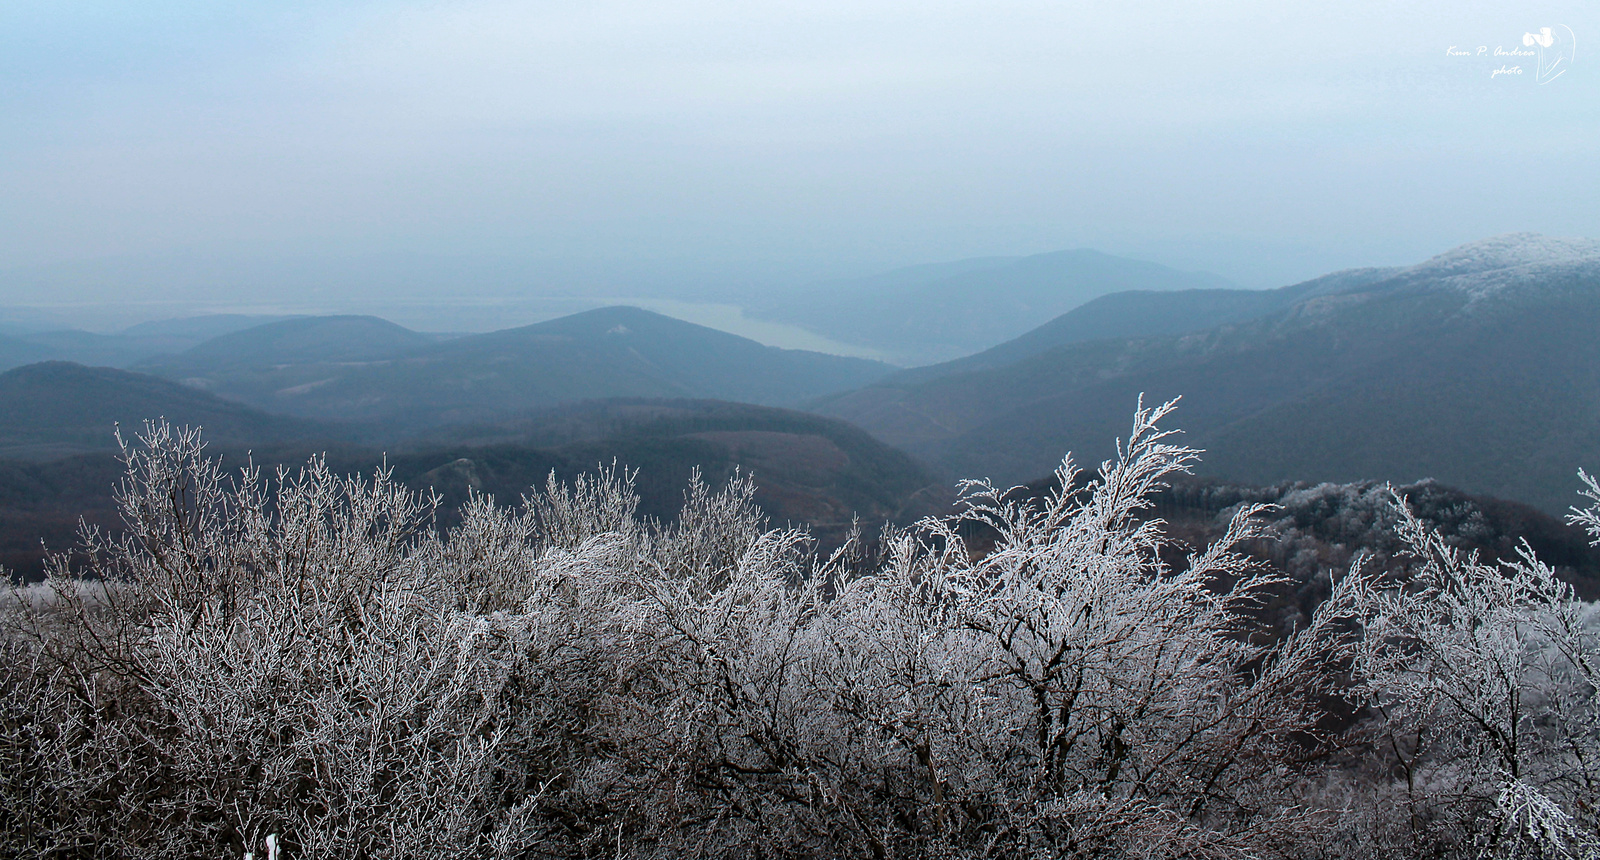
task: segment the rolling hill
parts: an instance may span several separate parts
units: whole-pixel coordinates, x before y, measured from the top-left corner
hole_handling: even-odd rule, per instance
[[[15,367],[46,360],[50,357],[50,351],[46,348],[16,335],[0,334],[0,371],[8,370]]]
[[[454,463],[435,486],[462,499],[467,483],[510,499],[554,468],[561,474],[574,474],[614,460],[639,468],[643,512],[664,518],[675,514],[691,468],[700,467],[710,483],[722,483],[736,467],[755,476],[758,502],[778,522],[808,523],[820,532],[841,533],[857,515],[868,528],[890,519],[902,523],[945,508],[952,496],[948,486],[907,455],[885,445],[857,427],[810,413],[722,401],[627,398],[573,403],[490,424],[449,429],[434,436],[411,440],[390,459],[399,468],[413,460]],[[560,462],[532,470],[516,465],[528,450]]]
[[[269,414],[156,377],[101,367],[88,367],[66,362],[41,362],[0,373],[0,449],[0,457],[36,459],[58,457],[78,452],[116,449],[113,431],[118,422],[129,430],[138,428],[143,420],[164,417],[173,423],[202,426],[208,439],[219,445],[244,445],[295,439],[325,438],[334,434],[314,422]]]
[[[198,373],[215,369],[248,368],[307,363],[355,363],[387,359],[432,344],[432,338],[373,316],[340,315],[295,318],[271,322],[226,333],[203,342],[154,366]]]
[[[1023,482],[1046,472],[1070,449],[1091,463],[1111,454],[1110,440],[1123,435],[1140,392],[1149,400],[1185,397],[1173,424],[1187,430],[1187,442],[1207,448],[1204,472],[1250,482],[1434,478],[1466,490],[1522,501],[1556,513],[1572,503],[1576,468],[1600,466],[1600,243],[1518,234],[1472,243],[1413,267],[1369,273],[1344,282],[1290,290],[1290,302],[1256,316],[1186,333],[1071,341],[1038,351],[1007,345],[1023,358],[1007,363],[947,366],[942,372],[898,377],[818,404],[819,411],[842,418],[957,474]]]
[[[127,368],[154,357],[193,346],[198,341],[190,338],[156,335],[131,336],[120,334],[103,334],[71,329],[26,334],[19,337],[36,348],[37,361],[46,360],[67,361],[83,365]],[[16,362],[13,366],[32,362]]]
[[[120,334],[132,337],[175,337],[189,339],[193,344],[249,328],[292,318],[283,315],[237,314],[203,314],[201,315],[148,321],[127,327]]]
[[[725,402],[674,400],[624,400],[571,404],[500,422],[384,446],[276,438],[248,440],[210,431],[211,427],[238,432],[239,426],[208,422],[209,451],[237,465],[249,447],[252,461],[270,471],[275,464],[300,465],[312,454],[325,453],[330,466],[340,473],[369,473],[383,465],[410,487],[435,489],[443,499],[442,525],[453,523],[455,509],[473,492],[485,492],[511,504],[553,472],[563,481],[613,462],[636,471],[641,514],[668,521],[677,516],[692,469],[699,469],[708,485],[719,486],[738,469],[755,477],[757,502],[774,523],[808,524],[824,548],[840,543],[857,516],[868,535],[887,520],[903,523],[947,509],[952,490],[908,456],[839,421],[807,413]],[[39,574],[41,537],[56,550],[71,547],[79,519],[113,531],[119,526],[111,492],[121,473],[114,455],[95,453],[41,460],[0,459],[0,564],[27,575]],[[93,370],[110,382],[129,385],[128,374]],[[199,392],[186,392],[198,404],[216,400]],[[150,379],[158,390],[172,384]]]
[[[128,368],[165,355],[186,350],[214,337],[240,329],[272,321],[278,317],[239,315],[207,315],[141,323],[111,334],[56,327],[30,327],[0,335],[0,371],[45,360],[67,361],[86,365]]]
[[[378,424],[390,431],[420,430],[441,425],[479,422],[566,402],[617,397],[707,398],[783,406],[870,383],[893,369],[878,362],[768,347],[744,338],[630,307],[607,307],[529,326],[441,341],[371,318],[304,318],[245,330],[202,344],[172,359],[142,368],[267,410],[320,419]]]
[[[1118,338],[1143,338],[1187,333],[1254,318],[1311,297],[1352,290],[1382,280],[1399,270],[1378,268],[1341,271],[1303,283],[1274,290],[1202,289],[1161,292],[1138,290],[1109,294],[1092,300],[1016,338],[976,354],[940,364],[906,370],[894,378],[898,381],[930,379],[956,372],[1004,366],[1071,343]]]
[[[804,301],[770,302],[750,308],[753,314],[805,327],[839,341],[875,349],[904,365],[922,365],[967,355],[1023,334],[1039,323],[1103,295],[1128,291],[1221,290],[1233,285],[1220,276],[1179,271],[1159,265],[1082,249],[1022,257],[983,258],[901,269],[867,278],[817,284],[805,292]]]

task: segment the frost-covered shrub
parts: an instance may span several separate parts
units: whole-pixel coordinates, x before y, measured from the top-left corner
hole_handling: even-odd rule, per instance
[[[1417,564],[1409,576],[1373,575],[1357,567],[1336,589],[1330,609],[1356,620],[1363,629],[1351,648],[1357,693],[1378,713],[1384,757],[1400,780],[1380,788],[1393,807],[1367,824],[1363,838],[1392,852],[1414,852],[1422,844],[1432,853],[1522,857],[1600,857],[1600,608],[1582,601],[1526,548],[1519,559],[1491,564],[1450,545],[1436,530],[1425,527],[1398,496],[1399,534]],[[1600,506],[1573,515],[1600,542]],[[1583,474],[1591,500],[1600,501],[1593,479]]]
[[[1148,498],[1197,456],[1156,427],[1171,406],[1140,411],[1119,455],[1089,478],[1064,461],[1055,493],[1035,499],[970,482],[963,512],[818,557],[806,532],[768,527],[746,476],[715,489],[694,478],[675,522],[640,521],[628,471],[604,469],[567,487],[552,481],[513,507],[475,496],[446,535],[435,528],[435,502],[378,475],[341,478],[315,460],[299,471],[224,473],[192,433],[155,425],[125,450],[124,537],[86,534],[87,570],[57,565],[45,585],[10,592],[0,620],[0,855],[58,857],[261,857],[270,834],[281,857],[1217,857],[1372,856],[1387,846],[1532,847],[1581,853],[1592,835],[1593,676],[1571,668],[1593,653],[1592,623],[1530,558],[1522,574],[1486,573],[1406,520],[1406,539],[1438,562],[1413,584],[1347,576],[1328,605],[1291,631],[1266,629],[1258,611],[1282,582],[1237,549],[1262,537],[1260,509],[1241,505],[1223,538],[1178,565]],[[1518,672],[1518,745],[1509,752],[1471,722],[1427,660],[1467,661],[1458,674],[1492,687],[1495,672]],[[1491,597],[1512,588],[1521,608],[1472,623],[1425,590],[1456,579]],[[1382,713],[1349,733],[1329,719],[1329,704],[1358,693]],[[1410,779],[1399,780],[1370,737],[1392,743]],[[1486,651],[1472,636],[1510,628]],[[969,546],[974,523],[996,539]],[[1477,815],[1497,821],[1485,842]]]

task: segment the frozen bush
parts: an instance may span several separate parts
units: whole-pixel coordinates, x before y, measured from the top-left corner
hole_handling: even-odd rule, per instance
[[[1594,850],[1595,616],[1532,557],[1498,568],[1461,555],[1404,512],[1395,515],[1421,570],[1408,580],[1346,575],[1325,607],[1285,631],[1262,612],[1286,583],[1238,549],[1263,537],[1259,505],[1240,505],[1224,537],[1178,563],[1148,499],[1197,457],[1158,427],[1172,405],[1140,410],[1116,457],[1088,477],[1064,460],[1054,493],[1037,500],[978,481],[966,485],[963,511],[818,558],[806,532],[767,526],[747,475],[714,489],[695,476],[674,522],[640,521],[630,472],[613,466],[564,486],[552,480],[511,508],[474,495],[449,533],[438,532],[432,499],[398,485],[386,474],[338,477],[317,459],[298,470],[225,472],[193,433],[156,424],[124,449],[123,536],[85,533],[86,569],[58,560],[45,585],[9,592],[0,623],[0,855],[51,857],[263,857],[309,857],[1269,857],[1497,854],[1581,856]],[[1370,706],[1352,729],[1346,695]],[[1576,514],[1600,540],[1600,514]],[[997,540],[969,546],[974,524]]]
[[[1358,568],[1337,587],[1330,609],[1356,619],[1364,630],[1352,650],[1358,692],[1379,716],[1389,761],[1403,779],[1403,791],[1391,792],[1403,813],[1369,833],[1397,850],[1420,843],[1494,856],[1589,857],[1600,855],[1600,696],[1600,611],[1575,597],[1571,587],[1525,548],[1518,560],[1489,564],[1448,544],[1437,531],[1425,527],[1398,497],[1399,533],[1416,564],[1411,575],[1370,575]],[[1573,516],[1600,540],[1595,507]]]

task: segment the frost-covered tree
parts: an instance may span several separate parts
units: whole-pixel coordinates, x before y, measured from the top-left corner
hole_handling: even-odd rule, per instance
[[[1223,540],[1177,554],[1148,500],[1197,456],[1158,427],[1170,405],[1140,410],[1116,457],[1087,476],[1065,460],[1055,493],[1037,500],[981,482],[967,484],[962,511],[820,557],[806,532],[767,525],[746,475],[715,489],[694,478],[672,523],[640,520],[630,472],[616,468],[540,488],[512,506],[473,496],[447,534],[436,527],[435,502],[378,474],[343,478],[315,459],[299,470],[225,472],[193,433],[156,424],[124,448],[123,535],[85,534],[83,567],[59,559],[44,585],[9,591],[0,620],[0,856],[67,857],[265,857],[268,835],[278,857],[1292,857],[1480,847],[1579,856],[1593,844],[1594,616],[1531,558],[1502,569],[1460,556],[1403,516],[1403,534],[1422,560],[1410,581],[1345,576],[1330,603],[1287,634],[1263,611],[1284,583],[1238,550],[1262,535],[1258,508],[1237,509]],[[1377,714],[1353,733],[1342,729],[1342,696],[1359,694]],[[1358,758],[1375,731],[1394,749]],[[1600,505],[1577,516],[1600,540]],[[1413,777],[1391,780],[1386,761]]]
[[[1375,822],[1365,839],[1381,833],[1391,851],[1519,857],[1600,857],[1600,610],[1582,601],[1525,547],[1519,559],[1491,564],[1447,544],[1438,532],[1425,527],[1398,496],[1399,532],[1416,563],[1407,574],[1372,576],[1357,568],[1337,589],[1333,602],[1364,628],[1352,651],[1358,691],[1381,716],[1387,754],[1404,781],[1381,794],[1393,803],[1387,821]],[[1599,504],[1571,516],[1600,543]],[[1580,472],[1588,487],[1585,496],[1600,503],[1594,479]]]

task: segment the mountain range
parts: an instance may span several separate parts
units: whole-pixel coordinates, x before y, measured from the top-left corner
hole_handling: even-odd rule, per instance
[[[135,416],[121,423],[131,442],[143,416],[166,416],[177,424],[203,424],[208,453],[236,467],[248,459],[270,474],[278,464],[293,468],[320,454],[341,475],[387,468],[402,484],[439,493],[441,524],[449,525],[471,493],[486,493],[511,504],[553,475],[564,482],[612,464],[633,474],[642,515],[666,521],[676,517],[692,472],[717,488],[737,472],[754,477],[756,501],[774,524],[807,524],[824,549],[839,545],[858,520],[869,537],[886,521],[903,523],[948,509],[952,490],[909,456],[842,422],[809,413],[718,401],[621,399],[568,404],[485,425],[457,427],[433,435],[380,444],[316,435],[327,428],[308,422],[263,414],[169,382],[110,369],[48,363],[0,374],[0,402],[31,386],[26,404],[37,405],[42,391],[61,395],[26,428],[14,415],[0,416],[0,442],[35,440],[33,446],[0,446],[0,568],[37,577],[43,558],[41,539],[54,552],[72,548],[80,520],[114,534],[121,527],[111,493],[122,473],[113,450],[112,416]],[[61,405],[79,395],[103,394],[116,387],[115,404],[69,410]],[[39,427],[55,428],[40,441]]]
[[[565,481],[609,463],[635,470],[642,514],[663,519],[675,516],[693,470],[717,487],[738,471],[754,475],[757,503],[777,522],[808,523],[824,547],[840,543],[858,516],[869,532],[886,520],[903,521],[945,509],[950,491],[911,457],[836,419],[749,403],[688,399],[684,395],[789,403],[871,381],[893,369],[875,362],[765,347],[752,341],[632,308],[609,308],[522,329],[450,339],[414,332],[373,317],[298,317],[232,330],[143,365],[166,376],[48,360],[0,372],[0,565],[35,576],[40,568],[42,538],[55,550],[70,548],[80,520],[114,532],[119,526],[111,496],[118,474],[115,428],[131,439],[147,417],[203,428],[209,451],[235,463],[293,466],[318,453],[343,474],[389,467],[399,481],[441,493],[445,524],[471,492],[488,492],[511,502],[553,473]]]
[[[1516,234],[1471,243],[1413,266],[1348,270],[1272,291],[1230,289],[1170,270],[1158,286],[1100,294],[1003,343],[946,362],[899,371],[883,363],[772,347],[639,309],[611,307],[500,332],[450,337],[416,332],[374,317],[204,318],[134,327],[114,337],[176,343],[182,350],[140,360],[136,372],[44,361],[0,374],[0,457],[41,462],[112,447],[111,426],[157,416],[203,426],[219,448],[282,452],[345,451],[351,463],[416,455],[416,478],[503,491],[535,473],[619,455],[678,480],[698,457],[711,471],[754,467],[774,508],[838,526],[847,511],[871,517],[905,515],[911,494],[964,475],[1021,483],[1048,473],[1069,449],[1090,466],[1109,455],[1137,403],[1184,397],[1172,423],[1205,452],[1202,473],[1244,483],[1435,479],[1467,491],[1513,499],[1559,514],[1572,502],[1576,468],[1600,465],[1600,242]],[[1008,271],[1042,295],[1050,290],[1018,272],[1133,272],[1115,258],[1071,252],[1034,258],[993,258],[905,270],[880,278],[874,296],[925,294],[928,283],[982,297],[981,279]],[[14,329],[0,340],[0,354],[36,360],[51,339]],[[908,452],[926,466],[877,467],[900,456],[887,445]],[[817,314],[848,318],[823,295]],[[909,320],[928,309],[913,300],[902,315]],[[848,424],[771,407],[804,408]],[[1066,286],[1051,302],[1077,301]],[[1125,284],[1108,275],[1094,290]]]
[[[247,446],[295,440],[325,440],[342,438],[342,430],[295,417],[270,414],[168,380],[107,367],[88,367],[74,363],[53,361],[30,364],[0,374],[0,458],[47,460],[84,452],[113,450],[116,446],[114,433],[119,425],[127,435],[139,429],[145,419],[166,418],[176,423],[205,427],[208,440],[217,445]]]
[[[1468,244],[1412,267],[1345,272],[1257,296],[1211,291],[1113,297],[1077,309],[1028,334],[967,359],[906,372],[815,405],[820,412],[846,419],[952,473],[1020,483],[1049,471],[1069,449],[1091,464],[1111,454],[1111,439],[1126,435],[1128,420],[1141,393],[1147,403],[1183,396],[1173,423],[1187,431],[1186,441],[1207,449],[1204,472],[1250,482],[1434,478],[1452,485],[1561,511],[1574,500],[1576,468],[1600,466],[1600,242],[1515,234]],[[1122,336],[1092,338],[1105,330]]]
[[[116,333],[99,333],[48,325],[8,325],[0,330],[0,371],[40,361],[68,361],[85,365],[127,368],[162,355],[181,352],[220,335],[274,321],[282,317],[236,314],[213,314],[179,319],[153,321],[134,325]]]
[[[827,282],[808,287],[801,301],[782,294],[753,302],[748,313],[804,327],[840,342],[867,347],[904,366],[916,366],[965,356],[1029,331],[1040,320],[1049,319],[1100,296],[1134,290],[1155,292],[1229,288],[1233,283],[1217,275],[1181,271],[1148,262],[1117,257],[1087,248],[1020,257],[987,257],[903,268],[870,277]]]
[[[574,401],[622,397],[701,398],[786,407],[867,384],[894,370],[881,362],[764,346],[751,340],[632,307],[607,307],[529,326],[443,340],[416,333],[373,317],[315,317],[287,320],[224,335],[179,354],[139,365],[139,369],[266,410],[321,420],[369,424],[394,432],[492,420],[516,413]]]

